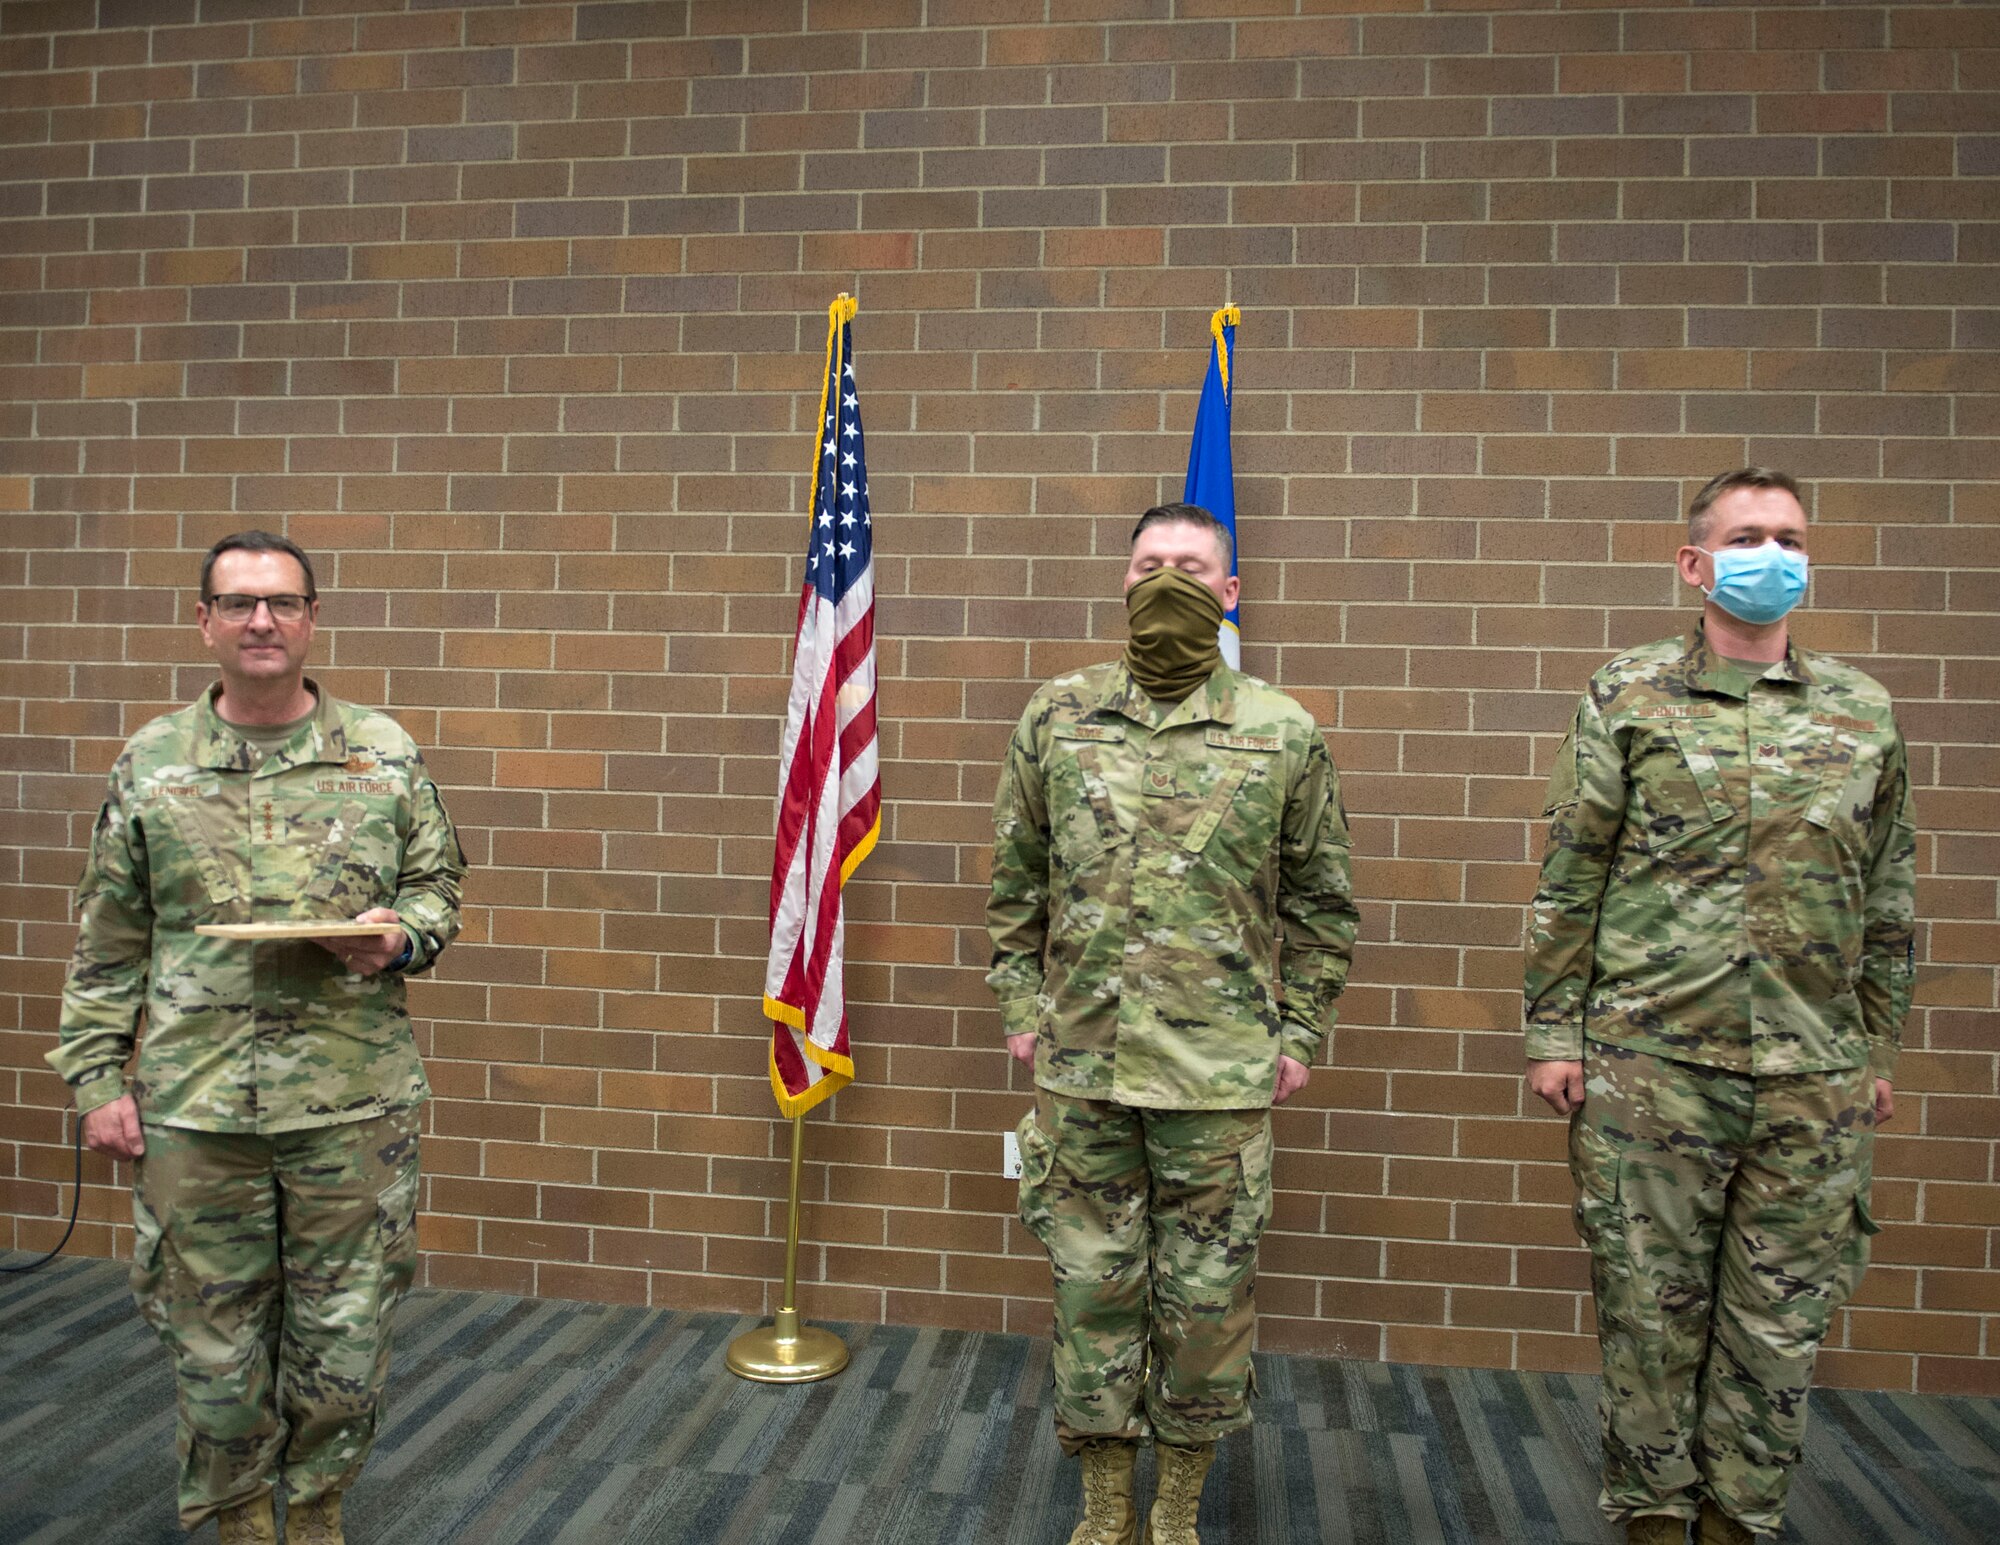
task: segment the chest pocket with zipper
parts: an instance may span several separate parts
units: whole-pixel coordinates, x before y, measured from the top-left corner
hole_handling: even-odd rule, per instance
[[[1057,723],[1050,726],[1051,743],[1044,775],[1052,854],[1061,867],[1072,871],[1091,867],[1108,850],[1123,841],[1126,835],[1111,792],[1116,765],[1131,755],[1122,725]]]
[[[1854,854],[1865,853],[1869,843],[1876,796],[1887,753],[1878,728],[1868,722],[1816,711],[1811,717],[1815,730],[1826,737],[1823,746],[1825,762],[1814,798],[1806,813],[1807,822],[1829,832]]]
[[[1661,852],[1730,818],[1735,812],[1721,772],[1720,757],[1737,751],[1723,740],[1727,731],[1713,703],[1671,705],[1673,714],[1639,712],[1628,756],[1632,809],[1628,812],[1627,831],[1638,834],[1647,851]]]
[[[1213,787],[1186,833],[1181,845],[1226,871],[1239,882],[1248,883],[1263,869],[1276,842],[1282,821],[1284,790],[1281,783],[1282,742],[1279,736],[1257,736],[1210,729],[1206,736],[1202,756],[1216,778]]]
[[[393,900],[399,851],[391,802],[384,800],[373,803],[350,797],[329,812],[315,803],[299,820],[300,834],[309,844],[316,834],[318,842],[305,892],[317,909],[346,915]]]
[[[155,915],[160,918],[234,912],[242,893],[237,867],[225,861],[210,829],[217,820],[240,821],[240,810],[220,801],[164,797],[145,801],[140,816],[142,831],[165,830],[149,841],[152,899]]]

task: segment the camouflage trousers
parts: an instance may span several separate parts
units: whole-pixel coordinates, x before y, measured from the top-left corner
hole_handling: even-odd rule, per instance
[[[1694,1517],[1704,1493],[1747,1529],[1779,1531],[1792,1468],[1801,1450],[1814,1362],[1832,1314],[1859,1284],[1869,1253],[1874,1081],[1867,1068],[1756,1078],[1590,1041],[1585,1054],[1586,1100],[1570,1124],[1577,1227],[1589,1249],[1604,1371],[1602,1509],[1616,1521],[1647,1514]]]
[[[374,1438],[388,1364],[392,1310],[415,1273],[419,1116],[410,1109],[367,1120],[268,1136],[202,1132],[148,1124],[134,1189],[136,1237],[132,1284],[138,1307],[172,1354],[176,1378],[179,1518],[190,1531],[220,1509],[270,1490],[280,1474],[293,1502],[344,1489],[357,1477]]]
[[[1053,1265],[1055,1422],[1061,1448],[1072,1455],[1092,1438],[1148,1436],[1181,1446],[1207,1442],[1249,1422],[1256,1255],[1270,1209],[1271,1136],[1269,1110],[1147,1110],[1037,1090],[1037,1106],[1017,1128],[1023,1159],[1018,1208],[1023,1224],[1048,1250]]]

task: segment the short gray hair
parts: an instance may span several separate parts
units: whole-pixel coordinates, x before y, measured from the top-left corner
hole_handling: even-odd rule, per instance
[[[303,572],[308,600],[317,599],[316,582],[311,561],[302,549],[286,537],[261,530],[250,530],[225,536],[215,543],[203,559],[200,575],[200,595],[204,603],[212,600],[211,583],[213,568],[218,557],[227,551],[275,552],[290,556],[297,561]]]

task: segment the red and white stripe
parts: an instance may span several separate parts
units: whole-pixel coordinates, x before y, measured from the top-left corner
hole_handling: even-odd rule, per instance
[[[828,602],[808,580],[802,595],[791,693],[781,753],[781,788],[770,902],[771,939],[765,986],[765,1013],[774,1020],[771,1071],[774,1094],[784,1115],[795,1117],[838,1090],[852,1078],[844,988],[844,881],[872,848],[881,830],[874,643],[873,573],[860,576],[837,604]]]

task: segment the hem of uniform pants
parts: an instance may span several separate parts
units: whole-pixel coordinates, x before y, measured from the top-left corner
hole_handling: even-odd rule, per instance
[[[1142,1417],[1137,1418],[1133,1424],[1138,1430],[1131,1432],[1088,1432],[1064,1429],[1058,1422],[1055,1434],[1060,1448],[1065,1457],[1075,1458],[1088,1446],[1095,1443],[1114,1442],[1142,1443],[1153,1440],[1155,1436]]]
[[[1187,1428],[1177,1428],[1170,1432],[1163,1430],[1158,1423],[1142,1417],[1134,1421],[1135,1432],[1097,1432],[1065,1431],[1059,1424],[1055,1434],[1065,1456],[1074,1457],[1090,1443],[1105,1441],[1151,1442],[1183,1448],[1194,1448],[1218,1442],[1227,1434],[1251,1426],[1253,1415],[1246,1410],[1241,1416],[1204,1424],[1198,1432]]]
[[[223,1500],[207,1502],[191,1507],[182,1504],[178,1511],[179,1524],[184,1532],[193,1533],[210,1520],[227,1510],[253,1502],[262,1496],[271,1495],[275,1506],[278,1486],[274,1483],[268,1483]]]
[[[317,1502],[328,1496],[344,1495],[358,1478],[358,1473],[339,1476],[334,1484],[326,1484],[323,1479],[311,1484],[301,1484],[295,1487],[291,1477],[285,1477],[281,1488],[287,1507],[298,1507]]]
[[[1250,1426],[1253,1420],[1252,1414],[1247,1410],[1239,1416],[1202,1424],[1198,1431],[1188,1428],[1177,1428],[1170,1432],[1162,1428],[1156,1421],[1153,1425],[1153,1438],[1156,1443],[1182,1448],[1194,1448],[1216,1443],[1228,1434]]]
[[[1258,1397],[1258,1378],[1254,1358],[1248,1370],[1241,1409],[1234,1414],[1202,1423],[1198,1435],[1189,1436],[1195,1429],[1170,1422],[1163,1425],[1152,1412],[1147,1411],[1147,1420],[1152,1423],[1154,1442],[1181,1448],[1193,1448],[1216,1443],[1229,1433],[1250,1426],[1254,1419],[1253,1401]]]
[[[1697,1520],[1699,1513],[1698,1503],[1688,1505],[1684,1508],[1678,1504],[1638,1507],[1618,1507],[1600,1501],[1600,1510],[1613,1524],[1626,1525],[1648,1517],[1668,1517],[1692,1524]]]
[[[1732,1522],[1756,1535],[1775,1538],[1783,1533],[1784,1527],[1782,1508],[1770,1522],[1754,1522],[1744,1519],[1705,1482],[1699,1489],[1702,1500],[1712,1505]],[[1760,1518],[1772,1517],[1769,1509],[1757,1510]]]

